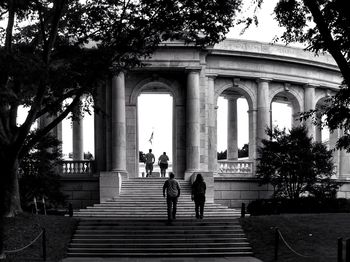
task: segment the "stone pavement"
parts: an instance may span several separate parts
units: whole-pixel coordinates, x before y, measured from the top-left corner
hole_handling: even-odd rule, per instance
[[[153,257],[144,258],[138,257],[128,257],[106,258],[99,258],[93,257],[95,258],[66,258],[60,262],[111,262],[115,261],[122,262],[262,262],[261,260],[254,257],[175,257],[177,258]]]

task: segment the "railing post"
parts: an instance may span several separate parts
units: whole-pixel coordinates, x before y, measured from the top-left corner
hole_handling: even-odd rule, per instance
[[[46,232],[45,228],[42,228],[42,251],[43,261],[46,261]]]
[[[337,262],[342,262],[343,260],[343,238],[338,238],[337,245]]]
[[[242,203],[241,210],[241,218],[244,218],[245,216],[245,203]]]
[[[350,262],[350,239],[346,239],[346,248],[345,252],[346,250],[345,257],[345,262]]]
[[[277,226],[275,229],[275,243],[274,258],[276,262],[278,260],[278,256],[279,242],[279,234],[278,230],[279,230]]]
[[[68,210],[70,218],[71,217],[73,217],[73,210],[72,203],[69,203]]]

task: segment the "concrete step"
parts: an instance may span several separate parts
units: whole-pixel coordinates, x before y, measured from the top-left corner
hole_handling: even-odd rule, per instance
[[[173,257],[171,258],[178,257],[234,257],[251,256],[254,254],[250,251],[226,251],[225,253],[221,252],[222,253],[214,252],[191,252],[193,251],[185,252],[177,252],[176,254],[171,252],[150,252],[148,251],[143,253],[139,252],[137,253],[132,251],[130,252],[121,252],[115,253],[111,252],[97,253],[86,253],[82,252],[78,253],[78,252],[73,253],[69,252],[67,254],[68,257],[85,257],[89,258],[94,257],[137,257],[144,258],[149,257],[147,258],[158,257]]]

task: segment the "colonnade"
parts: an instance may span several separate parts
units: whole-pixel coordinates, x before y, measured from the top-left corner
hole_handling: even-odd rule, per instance
[[[201,70],[197,67],[188,67],[186,73],[186,166],[185,173],[191,174],[201,169],[201,143],[200,139],[201,129],[201,109],[200,90]],[[110,165],[111,171],[122,172],[127,172],[126,122],[125,91],[125,77],[123,71],[112,77],[111,90],[111,127],[111,141],[110,154],[111,163]],[[261,140],[267,138],[266,127],[271,125],[271,114],[270,87],[271,79],[263,78],[257,80],[257,95],[256,108],[250,108],[248,112],[249,116],[249,143],[250,159],[254,159],[256,148],[261,142]],[[210,172],[216,172],[217,153],[216,122],[215,107],[216,103],[215,98],[215,82],[218,76],[213,74],[211,75],[206,75],[207,87],[207,98],[208,118],[206,122],[208,141],[207,170]],[[226,92],[224,97],[228,100],[227,137],[227,160],[238,160],[238,149],[237,100],[239,96]],[[84,156],[83,145],[83,121],[73,121],[73,160],[83,160]],[[335,161],[339,163],[338,168],[340,174],[344,174],[349,173],[350,167],[350,159],[349,154],[343,150],[336,153],[334,157]],[[304,85],[304,112],[314,108],[315,104],[315,92],[316,86],[308,85]],[[313,136],[317,142],[321,139],[321,131],[313,125],[311,120],[308,119],[305,123],[308,128],[309,134]],[[340,135],[339,132],[330,133],[330,144],[334,146],[337,139]],[[44,120],[40,125],[46,125]],[[252,127],[255,127],[255,133]]]

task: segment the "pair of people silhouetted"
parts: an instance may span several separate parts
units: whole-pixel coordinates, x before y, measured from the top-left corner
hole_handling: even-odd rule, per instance
[[[174,219],[176,219],[177,204],[181,189],[179,182],[175,178],[174,173],[170,172],[168,181],[166,180],[163,186],[163,197],[167,196],[166,197],[167,201],[167,208],[168,222],[170,222]],[[201,174],[197,174],[195,181],[192,185],[191,199],[195,202],[195,211],[197,219],[203,219],[204,211],[206,184]]]
[[[152,175],[153,167],[153,165],[155,161],[155,157],[153,153],[152,154],[152,149],[149,149],[149,152],[145,155],[146,173],[146,177],[148,177]],[[168,168],[168,164],[169,158],[166,154],[166,152],[162,152],[164,153],[159,157],[158,161],[158,165],[160,166],[161,173],[161,177],[165,177],[166,173],[166,169]]]

